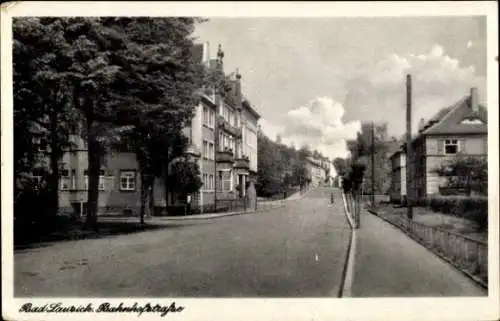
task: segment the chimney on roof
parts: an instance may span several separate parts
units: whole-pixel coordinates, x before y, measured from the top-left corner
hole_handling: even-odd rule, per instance
[[[478,91],[476,87],[472,87],[470,91],[470,106],[472,110],[472,111],[477,112],[478,110]]]
[[[224,53],[222,50],[222,47],[220,43],[218,46],[217,57],[218,66],[222,71],[223,67],[223,63]]]
[[[419,122],[418,127],[419,132],[423,131],[425,126],[425,119],[423,118],[421,118]]]
[[[235,83],[234,81],[235,90],[234,95],[235,93],[235,101],[237,113],[237,124],[238,128],[241,128],[242,120],[243,117],[242,112],[242,102],[241,81],[241,74],[240,74],[238,69],[236,69],[235,76]]]

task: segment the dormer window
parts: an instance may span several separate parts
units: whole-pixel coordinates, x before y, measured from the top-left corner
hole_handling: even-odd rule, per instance
[[[459,149],[459,144],[457,139],[446,139],[444,145],[445,154],[448,155],[454,155],[458,153]]]
[[[465,119],[460,123],[463,124],[483,124],[485,123],[481,120],[477,118],[472,118],[474,119],[467,118],[469,119]]]

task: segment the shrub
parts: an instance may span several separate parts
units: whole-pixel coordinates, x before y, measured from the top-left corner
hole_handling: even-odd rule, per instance
[[[439,196],[437,197],[430,197],[427,201],[428,206],[434,211],[443,213],[471,220],[475,222],[480,230],[483,230],[487,228],[488,216],[488,201],[486,197],[478,196]]]

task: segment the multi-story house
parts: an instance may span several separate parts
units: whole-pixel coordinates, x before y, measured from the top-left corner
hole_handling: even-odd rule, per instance
[[[98,204],[100,213],[121,211],[125,208],[135,209],[140,207],[140,183],[135,153],[131,152],[115,151],[111,151],[107,156],[102,164],[98,184],[99,195]],[[86,210],[88,190],[88,163],[86,143],[78,134],[73,134],[68,138],[71,143],[71,147],[65,151],[60,162],[59,205],[61,212],[74,212],[79,213]],[[42,157],[34,172],[35,180],[40,174],[39,168],[48,168],[48,157]],[[47,154],[48,150],[42,150],[42,154]]]
[[[257,136],[259,115],[252,106],[248,99],[242,94],[241,85],[241,76],[237,71],[231,80],[232,90],[229,97],[224,97],[214,92],[203,96],[200,104],[197,109],[189,130],[192,136],[191,142],[195,148],[201,151],[199,162],[203,182],[203,186],[196,200],[201,208],[212,205],[220,201],[233,200],[245,195],[246,185],[255,179],[257,171]],[[200,59],[207,68],[219,68],[223,72],[223,60],[224,54],[219,46],[216,59],[210,59],[208,43],[195,45],[196,59]]]
[[[307,157],[306,167],[308,176],[311,180],[311,187],[316,187],[325,183],[326,179],[326,175],[328,170],[327,163],[322,158],[314,157]]]
[[[411,166],[411,178],[414,198],[420,198],[439,193],[441,188],[445,182],[445,178],[440,176],[434,171],[459,154],[475,157],[487,157],[487,111],[485,107],[479,104],[477,89],[472,87],[470,94],[449,107],[439,110],[436,115],[427,122],[421,121],[418,134],[412,141],[412,156],[409,162],[406,161],[405,152],[405,147],[391,156],[393,174],[391,195],[394,200],[402,199],[406,194],[405,184],[406,180],[406,166]]]
[[[189,145],[186,151],[186,156],[190,156],[199,165],[203,187],[192,197],[193,207],[205,210],[217,200],[235,199],[244,196],[245,189],[237,186],[245,186],[254,179],[257,171],[257,135],[259,115],[241,92],[241,76],[237,72],[232,82],[233,86],[232,99],[227,99],[214,92],[202,95],[199,105],[195,107],[194,114],[190,125],[184,128],[183,132],[189,139]],[[135,153],[127,151],[113,151],[108,154],[103,163],[99,180],[99,213],[122,213],[125,208],[137,213],[140,207],[140,190],[141,186],[140,175]],[[59,199],[60,208],[64,211],[80,212],[86,209],[88,185],[87,169],[88,165],[86,143],[80,136],[70,136],[74,146],[63,155],[62,162]],[[154,207],[163,207],[185,201],[184,197],[172,191],[165,193],[164,185],[161,179],[155,179],[153,194]],[[194,59],[203,63],[206,68],[222,68],[223,51],[219,48],[216,59],[210,59],[208,43],[195,46],[192,54]],[[49,167],[43,160],[40,166]]]

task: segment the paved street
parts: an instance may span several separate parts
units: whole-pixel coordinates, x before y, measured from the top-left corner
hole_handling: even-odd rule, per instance
[[[172,221],[165,229],[95,240],[71,241],[15,253],[15,296],[89,296],[93,297],[154,296],[241,297],[245,296],[300,297],[337,296],[341,282],[350,234],[339,197],[333,208],[329,203],[330,189],[311,190],[304,198],[287,202],[287,206],[266,212],[224,217],[211,220]]]

